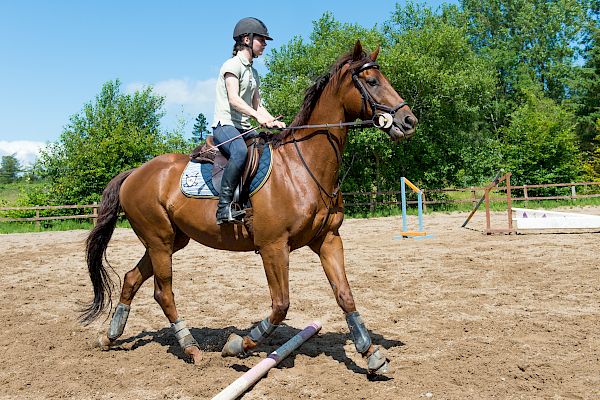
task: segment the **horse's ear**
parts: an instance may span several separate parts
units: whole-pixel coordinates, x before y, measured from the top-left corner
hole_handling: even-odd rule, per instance
[[[380,46],[378,45],[376,49],[371,53],[370,57],[372,61],[376,61],[377,58],[380,50]]]
[[[362,55],[363,51],[361,42],[359,41],[361,40],[357,40],[353,50],[353,61],[356,61],[362,59]]]

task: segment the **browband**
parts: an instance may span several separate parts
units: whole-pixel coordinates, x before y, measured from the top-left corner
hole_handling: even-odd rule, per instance
[[[375,62],[368,62],[363,65],[352,73],[353,75],[357,75],[367,69],[374,68],[379,69],[379,65]]]

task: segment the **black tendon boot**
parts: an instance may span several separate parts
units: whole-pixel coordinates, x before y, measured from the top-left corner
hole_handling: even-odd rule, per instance
[[[219,200],[216,216],[216,220],[217,224],[232,222],[242,222],[243,218],[245,215],[245,211],[232,209],[233,195],[241,172],[233,165],[227,165],[223,173]]]

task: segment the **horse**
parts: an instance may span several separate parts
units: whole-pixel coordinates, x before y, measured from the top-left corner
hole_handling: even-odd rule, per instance
[[[358,40],[352,50],[342,56],[307,90],[300,111],[287,129],[273,136],[272,173],[261,189],[251,197],[250,223],[217,225],[215,217],[217,203],[216,199],[194,199],[182,194],[179,185],[182,172],[190,157],[183,154],[163,154],[134,169],[120,173],[109,182],[103,192],[96,223],[86,239],[86,260],[94,294],[93,301],[82,310],[81,322],[87,325],[112,308],[112,282],[103,259],[121,211],[146,249],[136,266],[125,274],[118,303],[106,334],[99,335],[98,346],[108,350],[123,333],[132,302],[140,286],[150,277],[154,276],[154,298],[162,309],[180,346],[191,362],[200,363],[203,357],[200,347],[177,311],[172,290],[172,255],[186,246],[191,239],[211,248],[234,251],[255,251],[261,255],[272,301],[270,314],[260,322],[244,337],[231,333],[222,351],[222,356],[244,356],[261,344],[285,318],[289,307],[289,253],[306,245],[318,255],[337,302],[344,314],[356,349],[367,361],[367,374],[386,374],[390,363],[379,347],[373,344],[364,322],[358,311],[345,273],[343,245],[339,230],[345,216],[339,178],[341,160],[351,126],[359,119],[383,130],[395,142],[413,136],[417,120],[409,106],[394,89],[380,70],[376,61],[380,47],[368,55]]]

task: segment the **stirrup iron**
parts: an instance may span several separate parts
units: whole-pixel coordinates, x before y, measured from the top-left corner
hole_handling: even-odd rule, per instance
[[[246,214],[245,210],[238,209],[234,209],[234,203],[230,202],[226,207],[227,216],[224,219],[221,215],[217,220],[218,225],[225,223],[243,223],[243,218]]]

